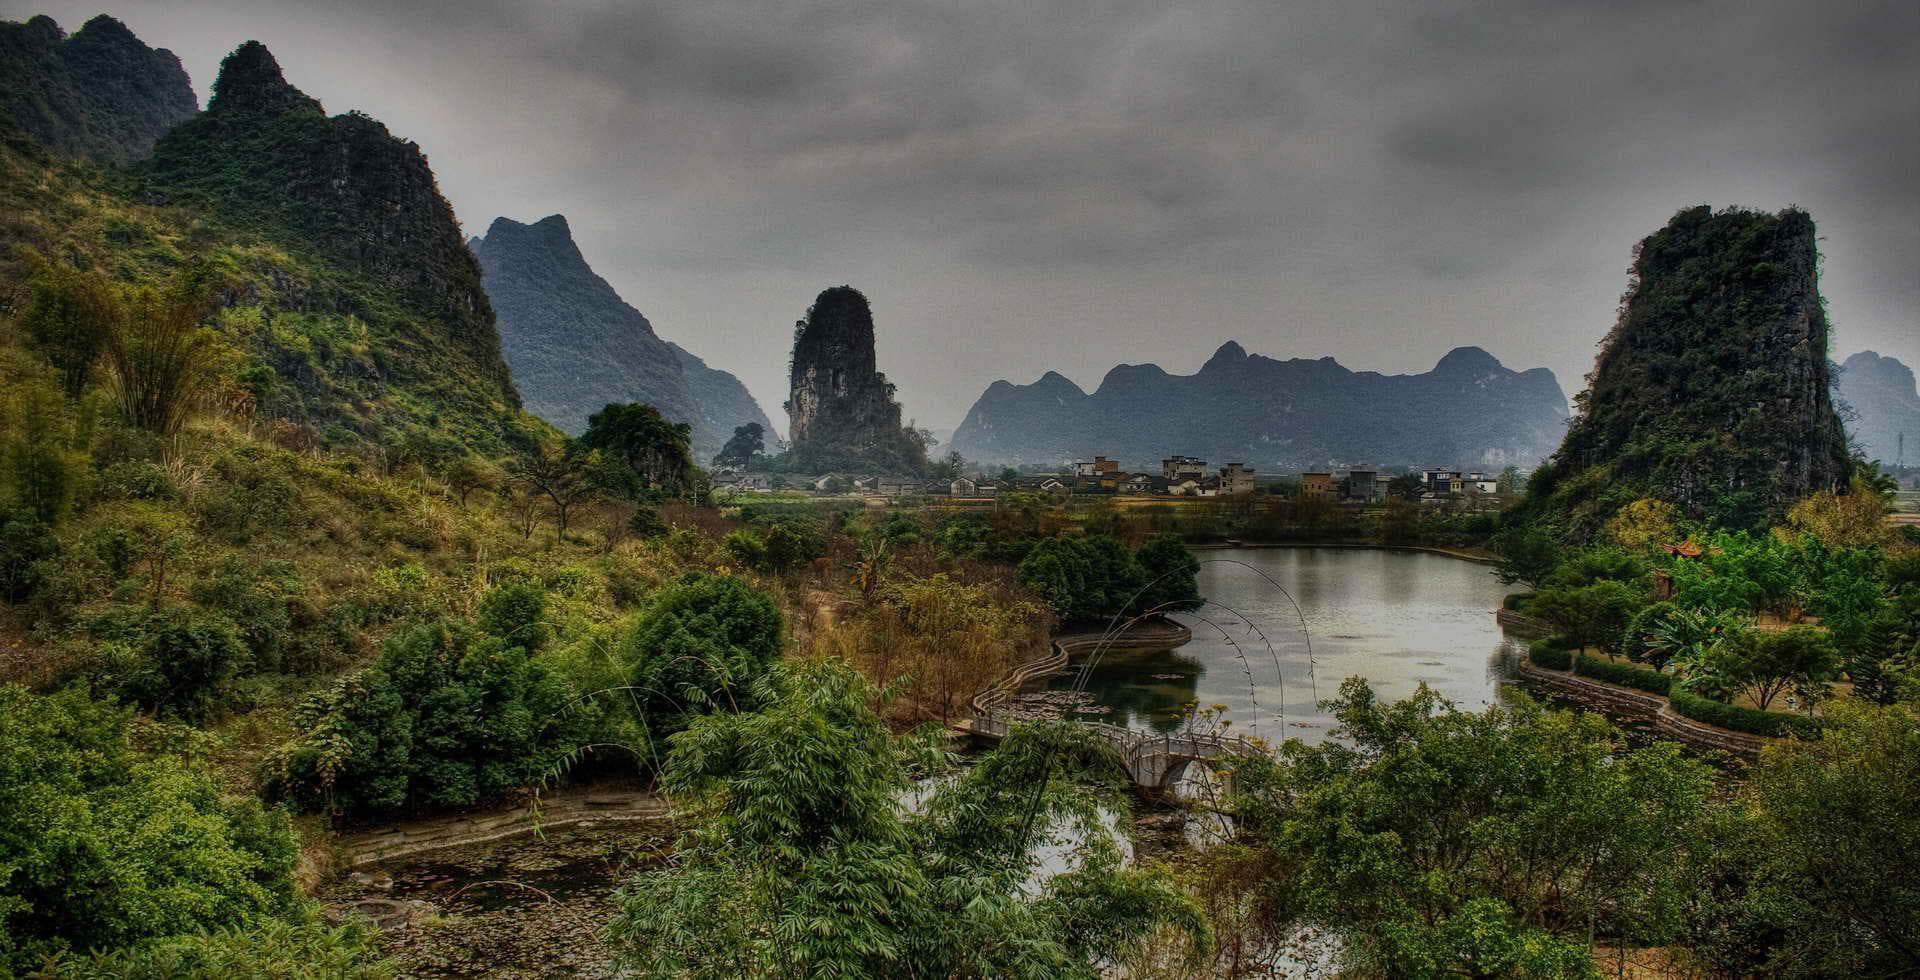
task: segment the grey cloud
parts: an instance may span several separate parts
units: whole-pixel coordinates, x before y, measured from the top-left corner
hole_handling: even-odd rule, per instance
[[[1059,369],[1086,386],[1122,360],[1191,371],[1224,339],[1276,356],[1335,355],[1354,369],[1421,370],[1454,345],[1479,344],[1517,368],[1545,364],[1575,388],[1611,318],[1632,244],[1683,205],[1808,206],[1823,226],[1826,284],[1843,354],[1867,346],[1917,362],[1920,240],[1920,4],[1778,0],[1600,3],[1582,0],[1274,3],[1269,0],[684,0],[644,2],[144,0],[117,13],[147,40],[179,50],[204,93],[220,54],[250,36],[272,45],[293,79],[336,111],[363,108],[426,148],[463,221],[478,229],[497,215],[568,214],[591,262],[669,337],[743,377],[767,405],[779,404],[788,330],[819,286],[851,281],[875,297],[884,366],[922,422],[952,426],[986,383]],[[92,15],[99,0],[0,0],[4,17],[46,10],[71,27]]]

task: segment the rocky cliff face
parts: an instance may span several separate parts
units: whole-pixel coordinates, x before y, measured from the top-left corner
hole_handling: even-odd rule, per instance
[[[21,130],[51,150],[104,163],[123,164],[147,157],[157,139],[170,127],[193,116],[198,105],[186,72],[171,51],[149,48],[113,17],[103,15],[93,18],[69,38],[51,18],[39,15],[24,23],[0,22],[0,111]]]
[[[499,217],[473,246],[485,272],[485,285],[498,313],[503,347],[529,411],[574,434],[584,430],[587,418],[610,403],[641,402],[654,406],[671,420],[692,424],[695,458],[709,458],[738,425],[756,421],[769,428],[765,415],[733,376],[707,367],[702,360],[659,338],[647,318],[623,300],[603,278],[595,274],[573,240],[565,217],[556,214],[529,225]]]
[[[1836,392],[1852,411],[1853,417],[1848,427],[1851,438],[1866,458],[1879,461],[1887,466],[1920,464],[1920,396],[1913,371],[1897,359],[1866,351],[1851,356],[1841,365]]]
[[[1273,469],[1295,469],[1347,465],[1458,465],[1490,468],[1538,462],[1553,450],[1564,430],[1568,404],[1552,374],[1542,368],[1516,373],[1479,348],[1457,348],[1426,374],[1399,376],[1350,371],[1330,358],[1278,360],[1251,354],[1229,341],[1194,376],[1171,375],[1155,365],[1118,365],[1091,395],[1054,371],[1026,386],[997,381],[977,400],[953,438],[954,448],[970,458],[993,462],[1052,463],[1099,453],[1118,458],[1131,468],[1156,467],[1159,459],[1176,453]]]
[[[1622,504],[1644,495],[1666,499],[1696,517],[1738,526],[1756,526],[1778,516],[1797,499],[1817,489],[1845,486],[1850,471],[1845,438],[1831,398],[1827,324],[1818,289],[1815,226],[1807,213],[1793,209],[1776,214],[1698,207],[1680,211],[1666,227],[1642,241],[1636,253],[1632,284],[1619,321],[1605,342],[1565,443],[1535,487],[1547,497],[1548,513],[1575,537],[1589,536]]]
[[[438,397],[517,408],[518,398],[500,352],[492,308],[481,284],[481,272],[419,146],[391,135],[380,122],[357,112],[328,118],[319,103],[288,83],[267,48],[249,40],[224,59],[207,111],[167,132],[144,167],[151,200],[208,207],[229,224],[268,236],[298,253],[323,260],[351,278],[353,298],[335,298],[372,325],[382,344],[381,370],[387,381],[435,387]]]
[[[785,406],[790,418],[790,439],[795,466],[811,469],[856,469],[904,474],[920,472],[925,465],[925,447],[915,434],[901,426],[901,408],[894,399],[894,388],[877,369],[873,318],[866,297],[847,285],[823,290],[796,329],[790,369],[790,397]]]

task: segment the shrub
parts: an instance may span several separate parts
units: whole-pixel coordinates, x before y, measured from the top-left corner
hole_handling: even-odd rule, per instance
[[[252,655],[252,666],[259,671],[277,671],[287,668],[289,650],[299,641],[295,629],[295,609],[304,610],[305,586],[296,567],[291,562],[276,560],[258,561],[236,556],[223,560],[210,574],[196,582],[191,592],[193,599],[208,609],[220,613],[236,623]]]
[[[1664,696],[1668,694],[1674,679],[1669,675],[1645,668],[1603,660],[1582,654],[1578,659],[1577,673],[1593,679],[1637,689]]]
[[[294,712],[295,729],[302,733],[277,751],[267,764],[267,792],[310,810],[328,809],[352,815],[401,812],[426,807],[467,806],[531,783],[553,771],[580,743],[586,717],[566,710],[572,693],[566,684],[524,648],[480,633],[467,624],[442,621],[422,624],[390,638],[375,666],[346,678],[328,692],[306,700]]]
[[[1643,594],[1635,588],[1619,581],[1601,580],[1586,585],[1550,587],[1536,594],[1529,604],[1529,613],[1549,623],[1563,634],[1572,647],[1592,646],[1605,650],[1614,650],[1620,645],[1630,619],[1644,601]]]
[[[0,510],[0,598],[10,602],[21,602],[28,599],[44,578],[45,563],[59,556],[61,547],[48,525],[30,513]]]
[[[143,759],[128,744],[125,712],[97,703],[76,688],[43,698],[18,687],[0,687],[0,867],[8,871],[0,877],[0,974],[32,968],[42,956],[69,950],[115,947],[224,927],[247,929],[290,909],[298,899],[290,875],[297,858],[296,836],[282,814],[265,811],[251,798],[227,798],[208,775],[169,759]]]
[[[389,980],[394,974],[391,964],[381,959],[371,931],[355,922],[332,927],[310,917],[299,919],[274,918],[252,928],[226,928],[159,939],[137,946],[88,955],[60,955],[40,969],[45,980],[171,980],[183,977],[271,977],[277,980]]]
[[[1564,671],[1569,669],[1572,663],[1572,653],[1548,640],[1538,640],[1529,645],[1528,656],[1531,662],[1543,668]]]
[[[1821,725],[1814,719],[1801,715],[1759,710],[1711,700],[1677,688],[1670,693],[1670,702],[1677,713],[1692,719],[1731,730],[1769,737],[1795,736],[1808,739],[1818,738]]]
[[[102,500],[132,500],[169,501],[175,499],[177,492],[172,477],[166,469],[152,462],[135,460],[118,462],[103,469],[95,485],[95,496]]]
[[[714,705],[743,708],[751,706],[753,684],[777,657],[784,639],[782,617],[772,600],[736,577],[692,575],[655,596],[620,643],[620,656],[633,667],[633,682],[647,708],[680,717],[699,713]]]
[[[152,712],[199,720],[213,715],[231,681],[252,663],[248,650],[233,622],[217,615],[169,607],[153,614],[143,623],[135,657],[116,684],[118,695]]]
[[[656,507],[642,505],[637,507],[628,521],[628,530],[637,537],[644,539],[651,539],[666,535],[671,529],[660,515]]]
[[[479,608],[479,624],[487,633],[508,643],[536,652],[545,646],[548,636],[545,620],[546,591],[536,584],[528,582],[513,582],[492,588],[483,598]]]

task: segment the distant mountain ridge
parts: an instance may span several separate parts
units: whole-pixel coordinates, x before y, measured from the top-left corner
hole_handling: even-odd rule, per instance
[[[503,350],[528,410],[569,433],[584,432],[588,417],[611,403],[644,402],[674,421],[692,424],[695,455],[702,462],[720,448],[736,426],[756,421],[771,434],[772,423],[736,377],[710,367],[698,357],[658,336],[647,318],[628,303],[588,264],[573,239],[565,216],[555,214],[527,225],[504,217],[495,219],[485,236],[469,242],[485,273],[484,284],[498,315]]]
[[[1154,364],[1116,365],[1092,394],[1052,370],[1028,386],[995,381],[976,402],[953,437],[953,448],[969,458],[994,463],[1055,463],[1100,452],[1135,468],[1153,466],[1170,454],[1196,455],[1217,462],[1237,461],[1271,469],[1308,468],[1336,465],[1465,465],[1489,468],[1538,463],[1557,447],[1569,416],[1566,397],[1552,373],[1542,367],[1516,373],[1479,347],[1456,348],[1424,374],[1398,375],[1351,371],[1332,358],[1280,360],[1247,352],[1239,343],[1228,341],[1193,375],[1172,375]]]
[[[1853,410],[1855,417],[1848,427],[1850,436],[1865,457],[1890,466],[1903,462],[1907,465],[1920,464],[1920,393],[1912,370],[1896,358],[1883,356],[1873,351],[1864,351],[1850,356],[1841,366],[1836,386],[1841,399]]]

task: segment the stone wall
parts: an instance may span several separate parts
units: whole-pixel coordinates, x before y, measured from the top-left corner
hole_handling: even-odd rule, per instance
[[[1723,751],[1749,758],[1757,757],[1766,745],[1777,740],[1721,728],[1679,715],[1664,697],[1554,670],[1545,669],[1522,658],[1516,672],[1523,678],[1552,686],[1601,712],[1612,716],[1650,722],[1659,734],[1699,749]]]

